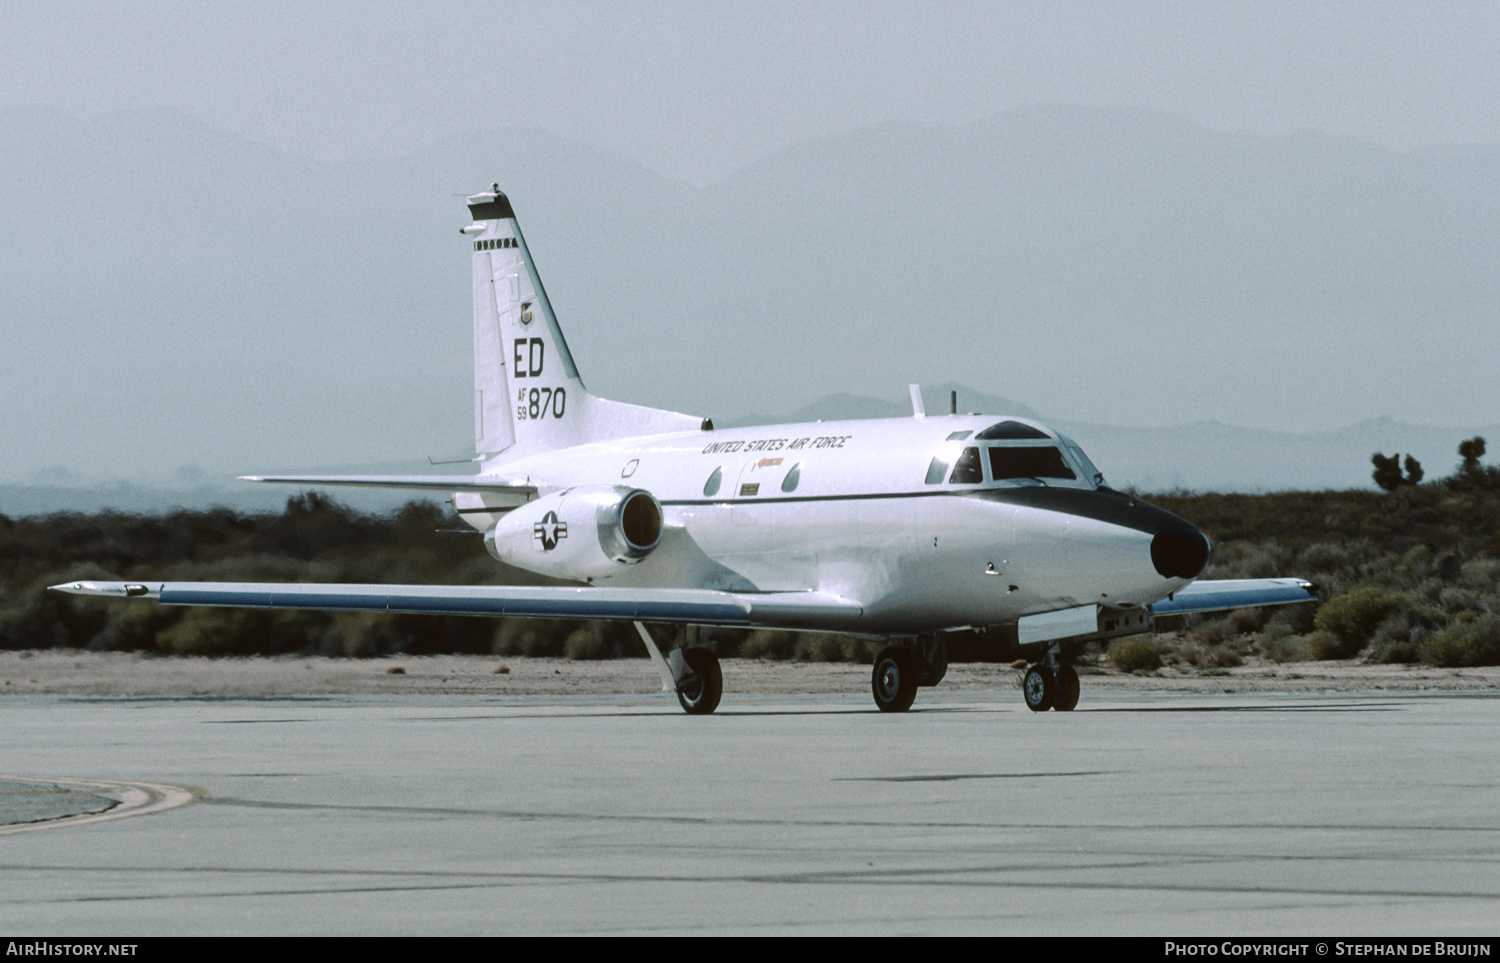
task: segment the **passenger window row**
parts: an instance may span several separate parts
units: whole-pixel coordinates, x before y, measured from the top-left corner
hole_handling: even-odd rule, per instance
[[[713,497],[720,491],[723,477],[722,466],[715,468],[706,481],[703,490],[704,497]],[[795,463],[783,478],[780,486],[783,493],[791,493],[796,490],[800,482],[800,463]],[[758,493],[758,484],[754,486],[747,486],[741,489],[741,495],[749,495]]]

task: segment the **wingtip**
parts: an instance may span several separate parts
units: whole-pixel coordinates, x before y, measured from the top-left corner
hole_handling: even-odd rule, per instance
[[[159,597],[162,586],[161,583],[150,585],[138,583],[85,581],[80,580],[49,586],[49,590],[68,594],[101,597]]]

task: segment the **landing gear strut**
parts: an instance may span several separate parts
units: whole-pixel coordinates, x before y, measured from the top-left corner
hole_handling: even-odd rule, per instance
[[[1070,711],[1075,708],[1079,699],[1081,687],[1079,678],[1073,666],[1059,662],[1057,649],[1048,650],[1045,660],[1030,667],[1023,680],[1023,694],[1028,708],[1036,712],[1042,712],[1052,709],[1059,711]]]
[[[717,708],[722,697],[723,687],[722,673],[718,658],[711,650],[697,646],[698,637],[697,626],[688,625],[683,645],[673,650],[669,658],[663,655],[659,646],[645,625],[637,620],[634,625],[659,672],[663,692],[676,692],[680,705],[688,714],[710,714]]]

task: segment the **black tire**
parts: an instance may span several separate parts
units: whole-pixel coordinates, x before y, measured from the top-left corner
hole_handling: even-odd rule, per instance
[[[1079,701],[1081,686],[1077,672],[1072,665],[1063,665],[1059,668],[1056,681],[1057,685],[1053,705],[1054,711],[1070,711],[1074,709]]]
[[[1033,665],[1027,672],[1023,681],[1023,694],[1028,708],[1035,712],[1045,712],[1053,706],[1056,696],[1057,685],[1050,670],[1044,665]]]
[[[876,705],[882,712],[905,712],[913,705],[918,686],[918,671],[916,660],[907,649],[897,646],[890,646],[881,651],[875,661],[872,676],[872,691]]]
[[[707,649],[693,648],[683,650],[683,659],[697,676],[677,693],[679,701],[684,711],[690,714],[708,714],[714,712],[721,700],[723,688],[722,671],[716,655]]]

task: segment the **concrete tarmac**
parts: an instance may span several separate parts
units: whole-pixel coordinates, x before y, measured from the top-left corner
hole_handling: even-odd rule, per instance
[[[747,933],[897,934],[1432,935],[1470,938],[1500,934],[1500,699],[1493,694],[1195,694],[1086,690],[1079,711],[1032,715],[1014,690],[979,694],[923,690],[912,713],[882,716],[865,696],[728,695],[717,715],[690,718],[661,696],[338,696],[266,699],[19,696],[5,699],[4,788],[21,798],[37,786],[72,787],[92,797],[133,781],[176,803],[145,806],[145,814],[0,835],[0,929],[12,935]]]

